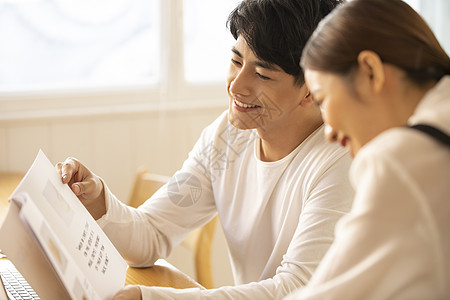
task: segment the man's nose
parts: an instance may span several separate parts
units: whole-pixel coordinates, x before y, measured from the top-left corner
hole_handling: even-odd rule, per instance
[[[232,81],[231,80],[230,89],[231,94],[238,96],[236,95],[246,96],[250,95],[251,89],[251,81],[249,72],[244,68],[241,68],[236,74]]]

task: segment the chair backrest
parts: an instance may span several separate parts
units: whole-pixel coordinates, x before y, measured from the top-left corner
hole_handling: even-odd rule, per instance
[[[208,223],[202,227],[191,232],[182,243],[182,246],[186,247],[194,252],[194,261],[197,282],[206,288],[214,288],[211,264],[211,249],[217,221],[218,217],[216,216]],[[161,187],[169,181],[171,177],[150,173],[146,170],[140,170],[137,174],[135,180],[130,196],[128,204],[133,207],[137,207],[144,203],[148,199]]]
[[[138,207],[142,204],[156,192],[156,191],[170,180],[170,177],[162,175],[149,173],[147,170],[140,170],[137,174],[134,183],[129,199],[128,204],[133,207]]]

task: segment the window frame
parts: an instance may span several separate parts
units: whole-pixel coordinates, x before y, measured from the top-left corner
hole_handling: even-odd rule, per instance
[[[91,86],[84,84],[65,86],[56,86],[50,89],[46,88],[20,91],[0,91],[0,121],[12,120],[87,115],[109,114],[114,113],[152,111],[164,109],[179,109],[190,108],[194,106],[205,107],[214,107],[226,105],[226,88],[225,81],[221,83],[191,83],[185,80],[183,54],[184,49],[183,38],[183,0],[160,0],[160,51],[161,55],[160,72],[160,81],[154,84],[139,82],[132,84],[117,86]]]

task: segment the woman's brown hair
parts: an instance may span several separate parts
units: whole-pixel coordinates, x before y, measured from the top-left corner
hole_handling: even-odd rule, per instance
[[[340,6],[321,22],[305,47],[302,55],[301,66],[306,69],[335,73],[342,75],[348,74],[357,64],[357,58],[359,53],[364,50],[371,50],[377,53],[383,62],[395,65],[406,72],[410,79],[419,84],[423,83],[429,80],[438,80],[443,76],[450,73],[450,59],[439,43],[432,31],[423,19],[407,4],[400,0],[354,0]]]

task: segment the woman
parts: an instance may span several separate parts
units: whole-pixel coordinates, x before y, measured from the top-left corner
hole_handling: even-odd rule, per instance
[[[328,140],[349,148],[354,158],[349,176],[356,191],[352,212],[337,225],[335,241],[306,288],[294,292],[288,299],[450,299],[450,160],[450,149],[447,144],[423,132],[408,127],[419,123],[434,127],[448,143],[450,128],[450,60],[427,25],[413,9],[400,0],[354,0],[341,6],[321,23],[304,50],[301,62],[312,97],[321,107],[324,120],[328,127],[326,135]]]

